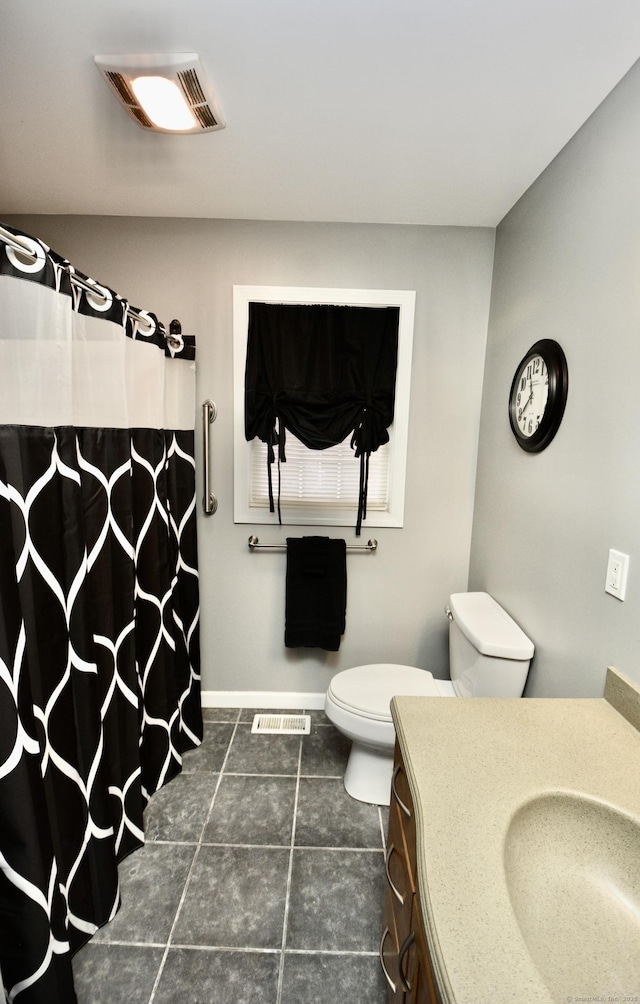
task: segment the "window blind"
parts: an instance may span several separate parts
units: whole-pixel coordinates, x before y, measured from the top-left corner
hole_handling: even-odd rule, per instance
[[[326,508],[358,511],[360,464],[350,445],[350,437],[338,445],[320,451],[307,448],[288,431],[286,442],[286,462],[280,464],[281,478],[281,506],[291,505],[297,508]],[[389,443],[381,446],[370,458],[367,503],[367,511],[387,511],[389,501]],[[250,506],[269,508],[269,497],[267,467],[267,446],[257,438],[250,443]],[[275,464],[273,474],[275,487],[277,475]]]

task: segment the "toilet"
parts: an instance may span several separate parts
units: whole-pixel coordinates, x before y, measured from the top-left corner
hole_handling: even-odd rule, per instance
[[[353,667],[334,675],[325,696],[325,713],[338,730],[351,740],[352,744],[344,779],[345,790],[355,799],[374,804],[389,805],[395,740],[395,731],[390,710],[392,696],[467,697],[489,697],[520,698],[524,689],[535,646],[504,609],[486,592],[452,593],[445,611],[449,619],[449,646],[450,680],[435,679],[430,672],[419,668],[392,664],[376,664]]]

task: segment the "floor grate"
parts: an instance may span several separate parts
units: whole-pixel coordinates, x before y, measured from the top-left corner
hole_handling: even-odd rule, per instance
[[[267,714],[261,713],[254,716],[251,733],[272,734],[301,735],[310,734],[310,715],[293,715]]]

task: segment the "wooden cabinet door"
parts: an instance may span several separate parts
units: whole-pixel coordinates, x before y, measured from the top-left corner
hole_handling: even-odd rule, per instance
[[[408,985],[400,968],[401,954],[406,967],[410,960],[407,951],[413,939],[411,932],[412,913],[415,890],[415,876],[411,869],[405,830],[405,808],[411,801],[404,774],[400,781],[399,793],[404,802],[392,797],[389,812],[389,822],[385,856],[386,883],[384,902],[384,928],[386,933],[381,946],[381,958],[388,985],[389,1004],[408,1004],[407,992]]]
[[[418,896],[414,896],[411,925],[414,936],[414,942],[411,949],[407,972],[411,989],[410,998],[411,1004],[442,1004],[441,998],[437,989],[424,932],[424,925],[419,904]]]
[[[395,762],[391,787],[391,805],[395,805],[399,809],[402,820],[402,825],[410,858],[409,863],[411,873],[415,876],[416,866],[415,858],[416,830],[414,809],[407,776],[402,761],[402,757],[396,741]]]
[[[391,802],[389,814],[389,823],[387,841],[385,852],[385,865],[387,884],[391,892],[398,931],[400,945],[411,929],[411,920],[412,902],[415,891],[414,877],[411,873],[401,815],[398,806]]]
[[[424,932],[417,889],[416,838],[415,814],[408,781],[398,744],[396,748],[385,862],[387,878],[384,897],[384,931],[380,948],[380,955],[388,986],[389,1004],[442,1004],[434,979]]]

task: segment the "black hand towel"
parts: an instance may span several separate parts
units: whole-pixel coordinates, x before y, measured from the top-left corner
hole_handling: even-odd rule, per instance
[[[285,647],[318,647],[330,651],[337,651],[345,629],[346,607],[346,545],[344,540],[325,537],[312,536],[300,538],[287,538]]]

